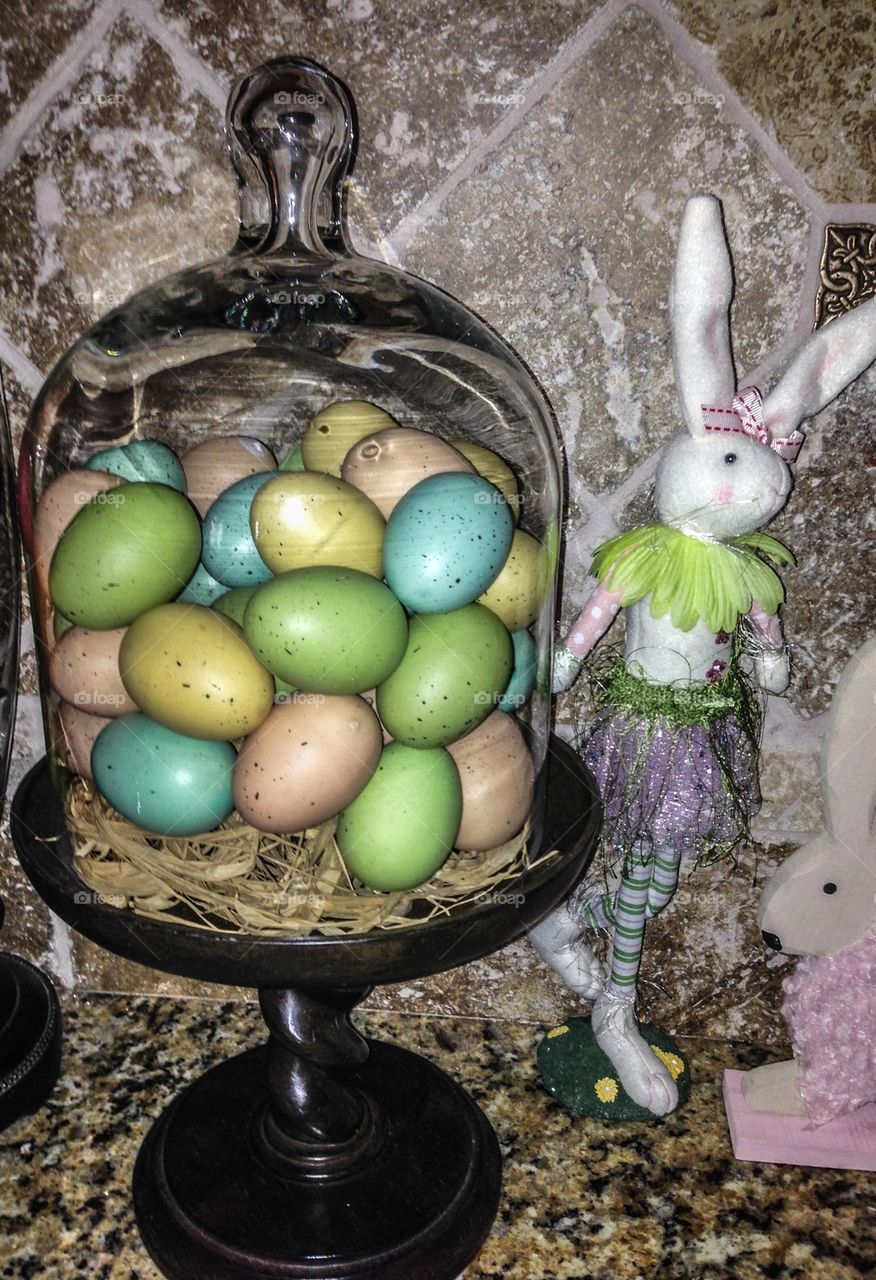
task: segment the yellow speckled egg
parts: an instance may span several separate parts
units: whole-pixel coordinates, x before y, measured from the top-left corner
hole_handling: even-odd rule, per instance
[[[247,476],[276,469],[276,460],[270,449],[259,440],[247,437],[226,436],[212,438],[192,447],[182,454],[180,459],[185,473],[188,497],[203,518],[220,493]]]
[[[514,533],[510,551],[502,569],[489,588],[478,598],[478,602],[490,608],[512,632],[522,630],[530,626],[537,616],[545,596],[547,581],[547,561],[542,544],[530,534],[518,529]]]
[[[274,679],[252,653],[240,628],[231,619],[205,606],[171,603],[144,612],[128,629],[120,648],[119,665],[124,686],[142,711],[163,726],[181,734],[204,740],[232,740],[252,732],[268,715],[274,699]]]
[[[520,494],[517,479],[508,464],[499,455],[479,444],[468,440],[454,440],[453,447],[459,452],[476,468],[477,472],[495,486],[504,496],[515,522],[518,522],[520,511]]]
[[[450,472],[475,473],[475,467],[452,446],[434,435],[415,429],[398,427],[390,431],[381,431],[366,437],[353,447],[344,460],[341,472],[343,479],[367,495],[387,519],[404,495],[419,482],[432,475]]]
[[[365,436],[397,426],[394,420],[383,410],[367,401],[347,400],[333,403],[320,410],[311,421],[304,433],[301,444],[303,463],[308,470],[326,473],[340,478],[342,464],[349,450]]]
[[[58,707],[58,721],[59,725],[58,744],[64,762],[71,771],[92,782],[91,753],[95,742],[101,731],[112,721],[108,717],[92,714],[62,700]]]
[[[321,472],[282,473],[267,483],[254,497],[250,513],[250,523],[257,551],[273,573],[313,566],[333,566],[353,569],[380,578],[383,572],[383,545],[385,521],[375,505],[359,490],[339,479]]]
[[[51,652],[48,665],[50,682],[61,698],[83,712],[107,718],[129,713],[138,709],[123,684],[119,669],[119,650],[127,629],[93,630],[74,625],[64,633]]]
[[[234,805],[244,819],[260,830],[279,833],[299,831],[317,825],[336,815],[361,792],[376,768],[382,749],[382,732],[373,709],[360,697],[294,693],[273,708],[261,725],[246,739],[235,766],[233,780]]]
[[[520,728],[513,716],[496,710],[474,731],[446,747],[457,767],[462,788],[462,816],[455,843],[458,848],[470,851],[489,850],[513,838],[522,828],[530,813],[533,796],[533,764]]]

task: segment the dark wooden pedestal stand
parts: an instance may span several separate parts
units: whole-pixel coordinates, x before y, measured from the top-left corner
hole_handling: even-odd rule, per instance
[[[152,922],[94,901],[76,874],[60,806],[44,761],[21,784],[13,805],[13,835],[23,866],[49,907],[79,931],[115,953],[178,975],[259,988],[261,1008],[270,1033],[266,1046],[231,1058],[189,1085],[157,1120],[138,1154],[133,1188],[137,1219],[146,1247],[165,1276],[180,1280],[454,1280],[477,1253],[495,1218],[500,1190],[501,1162],[496,1136],[480,1110],[446,1074],[416,1054],[362,1037],[348,1015],[374,984],[412,979],[460,965],[500,948],[538,921],[566,894],[583,869],[599,827],[599,810],[590,778],[572,751],[553,739],[546,772],[547,818],[542,847],[560,849],[560,857],[520,878],[509,892],[424,926],[348,937],[250,938]]]

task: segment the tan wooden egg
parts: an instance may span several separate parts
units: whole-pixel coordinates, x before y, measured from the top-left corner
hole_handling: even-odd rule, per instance
[[[397,425],[388,413],[369,402],[354,400],[334,402],[320,410],[310,422],[303,435],[301,446],[304,465],[309,470],[325,473],[340,478],[343,461],[352,447],[365,437]]]
[[[220,493],[247,476],[277,469],[276,459],[270,449],[260,441],[247,437],[225,436],[212,438],[190,448],[179,457],[186,475],[187,495],[202,518]]]
[[[92,782],[91,753],[95,741],[103,729],[111,723],[111,719],[98,715],[90,714],[63,700],[58,707],[60,747],[64,762],[71,771]]]
[[[343,480],[364,492],[387,519],[405,493],[429,476],[449,472],[476,473],[476,468],[451,445],[429,433],[410,428],[397,427],[372,434],[359,441],[346,456],[341,471]]]
[[[258,829],[278,833],[296,832],[319,824],[340,812],[362,791],[377,766],[383,745],[380,724],[371,707],[360,697],[295,693],[273,708],[262,724],[247,738],[234,769],[233,786],[235,806],[243,818]]]
[[[49,675],[52,686],[62,699],[82,712],[105,718],[110,718],[136,711],[137,705],[125,689],[119,670],[119,650],[127,629],[93,630],[74,625],[64,633],[53,648],[49,658]]]
[[[481,851],[491,849],[514,837],[522,828],[531,810],[533,798],[533,770],[532,761],[519,726],[512,716],[496,709],[477,729],[446,747],[457,766],[462,787],[462,817],[455,845],[462,850]]]

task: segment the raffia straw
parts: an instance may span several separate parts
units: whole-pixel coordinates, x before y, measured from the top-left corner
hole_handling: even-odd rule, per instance
[[[335,819],[301,833],[280,836],[259,832],[235,815],[219,829],[205,835],[180,838],[152,836],[123,818],[87,783],[78,779],[68,792],[68,825],[73,839],[77,870],[83,881],[106,901],[153,920],[180,923],[213,932],[231,932],[266,936],[320,934],[332,936],[423,925],[509,886],[522,873],[558,856],[556,849],[529,861],[529,826],[511,840],[486,852],[453,851],[441,869],[425,884],[406,892],[380,893],[368,890],[349,875],[334,837]]]

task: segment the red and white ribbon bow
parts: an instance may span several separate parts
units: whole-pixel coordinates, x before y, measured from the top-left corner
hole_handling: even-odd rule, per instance
[[[750,386],[741,389],[734,397],[730,409],[703,405],[702,409],[705,430],[716,432],[732,432],[746,434],[774,450],[788,463],[795,462],[805,437],[801,431],[795,430],[787,437],[774,439],[764,421],[763,398],[757,387]]]

